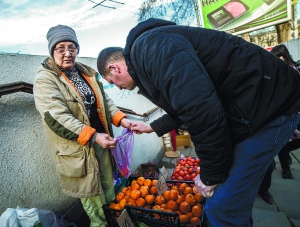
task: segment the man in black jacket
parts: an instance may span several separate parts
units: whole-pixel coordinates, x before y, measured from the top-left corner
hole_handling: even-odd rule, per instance
[[[278,152],[290,139],[299,121],[300,97],[299,75],[289,66],[264,49],[235,36],[223,32],[187,26],[179,26],[172,22],[153,18],[140,23],[129,32],[125,48],[112,47],[106,48],[99,53],[97,64],[99,72],[104,79],[122,89],[132,90],[137,86],[141,94],[166,111],[165,115],[148,125],[136,122],[131,129],[137,133],[147,133],[154,132],[161,136],[182,125],[186,126],[191,136],[197,154],[200,158],[201,175],[195,178],[195,183],[198,190],[206,197],[205,211],[211,226],[251,226],[252,207],[261,182],[267,169]]]

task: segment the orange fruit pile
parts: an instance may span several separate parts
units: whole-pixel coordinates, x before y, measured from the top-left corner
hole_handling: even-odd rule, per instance
[[[169,212],[174,212],[178,214],[181,224],[187,224],[193,226],[200,225],[201,221],[202,211],[202,205],[204,200],[203,196],[199,193],[194,193],[193,188],[186,183],[182,183],[179,185],[173,186],[171,185],[168,190],[161,195],[157,195],[156,182],[158,181],[156,180],[145,179],[144,177],[139,177],[135,180],[132,180],[130,185],[123,188],[116,196],[115,201],[109,204],[109,208],[117,210],[121,210],[127,205],[141,207],[160,211]],[[161,218],[156,214],[153,216],[156,218]]]

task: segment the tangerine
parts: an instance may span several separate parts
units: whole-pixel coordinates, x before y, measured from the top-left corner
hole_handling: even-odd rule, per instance
[[[179,204],[185,201],[185,199],[184,195],[178,195],[178,197],[176,201],[178,204]]]
[[[141,197],[146,197],[149,193],[147,188],[141,188],[140,190],[141,194]]]
[[[141,197],[140,197],[136,199],[136,205],[139,207],[144,207],[146,203],[145,199]]]
[[[131,186],[136,183],[137,183],[137,180],[132,180],[131,182]]]
[[[167,190],[163,192],[163,197],[167,200],[169,200],[169,195],[170,191]]]
[[[163,204],[167,201],[166,200],[162,195],[158,195],[155,200],[156,204],[159,205]]]
[[[183,194],[186,187],[188,187],[188,184],[186,183],[182,183],[181,185],[180,183],[179,190],[182,194]]]
[[[192,207],[196,202],[196,201],[195,197],[191,194],[187,194],[185,197],[185,201],[188,202]]]
[[[131,193],[131,197],[132,199],[136,199],[140,197],[141,195],[141,191],[139,190],[132,190]]]
[[[122,210],[120,206],[120,204],[115,204],[113,208],[113,209],[118,210]]]
[[[140,186],[144,185],[145,178],[141,176],[142,177],[139,177],[137,178],[137,182]]]
[[[123,187],[121,191],[125,194],[127,193],[125,192],[129,189],[127,187]]]
[[[174,184],[171,188],[171,190],[177,190],[179,193],[179,188],[175,185]]]
[[[146,203],[150,205],[154,203],[155,199],[155,196],[153,195],[146,195],[145,198]]]
[[[197,202],[200,203],[204,200],[204,198],[200,193],[196,193],[195,196]]]
[[[137,206],[135,202],[136,201],[130,200],[132,201],[128,201],[127,205],[133,206]]]
[[[194,217],[192,213],[193,212],[189,212],[185,214],[189,219],[189,220],[193,217]]]
[[[140,189],[140,185],[137,183],[136,183],[132,185],[132,190],[139,190]]]
[[[193,216],[198,217],[200,218],[202,215],[202,207],[197,206],[193,206],[191,211],[193,215]]]
[[[178,208],[178,204],[173,200],[169,200],[166,205],[167,205],[167,208],[173,211],[176,211]]]
[[[165,204],[161,204],[160,207],[164,209],[167,209],[167,204],[163,203]]]
[[[200,225],[201,221],[200,218],[196,217],[192,217],[190,220],[190,224],[193,226]]]
[[[181,224],[185,224],[189,223],[189,219],[188,216],[187,216],[183,214],[184,215],[180,215],[179,217],[180,221]]]
[[[125,195],[123,192],[119,192],[116,196],[116,201],[120,202],[124,197]]]
[[[171,189],[169,193],[169,199],[172,200],[176,201],[178,197],[178,193],[179,194],[177,190],[173,189]]]
[[[152,185],[152,181],[149,179],[145,179],[143,185],[146,186],[151,187]]]
[[[110,209],[114,209],[114,207],[116,203],[110,203],[109,206]]]
[[[191,209],[191,208],[190,204],[186,202],[182,202],[179,206],[179,208],[180,212],[184,214],[188,213]]]
[[[156,187],[156,184],[158,180],[157,179],[153,179],[152,181],[152,185],[150,186],[155,187]]]
[[[191,194],[193,193],[193,191],[192,187],[189,187],[189,186],[185,188],[184,191],[184,195]]]
[[[121,209],[123,209],[126,205],[128,201],[126,199],[122,199],[119,203]]]
[[[157,188],[154,186],[153,186],[149,189],[151,194],[156,195],[157,193]]]
[[[160,208],[160,206],[159,205],[155,205],[151,208],[154,210],[159,210]]]

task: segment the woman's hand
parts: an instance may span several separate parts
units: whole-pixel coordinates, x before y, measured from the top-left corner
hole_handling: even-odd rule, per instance
[[[207,198],[208,198],[212,197],[214,193],[214,188],[218,185],[216,184],[217,185],[212,185],[208,186],[204,185],[200,178],[200,175],[199,174],[195,177],[194,182],[195,180],[195,185],[196,189],[194,189],[194,191],[198,191],[201,195]]]
[[[101,147],[110,149],[115,148],[116,144],[114,138],[108,135],[109,134],[101,133],[97,133],[97,135],[95,140],[96,144],[97,142]]]
[[[129,130],[132,124],[132,121],[128,120],[127,118],[123,118],[120,122],[120,125],[125,128],[129,128]]]
[[[153,132],[154,131],[150,125],[145,124],[141,122],[133,122],[130,129],[132,131],[136,134],[149,133]]]

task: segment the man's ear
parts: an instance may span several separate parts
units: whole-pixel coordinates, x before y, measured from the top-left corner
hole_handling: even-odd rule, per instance
[[[110,72],[117,71],[118,70],[118,66],[114,63],[112,63],[108,65],[108,67],[110,71]]]

